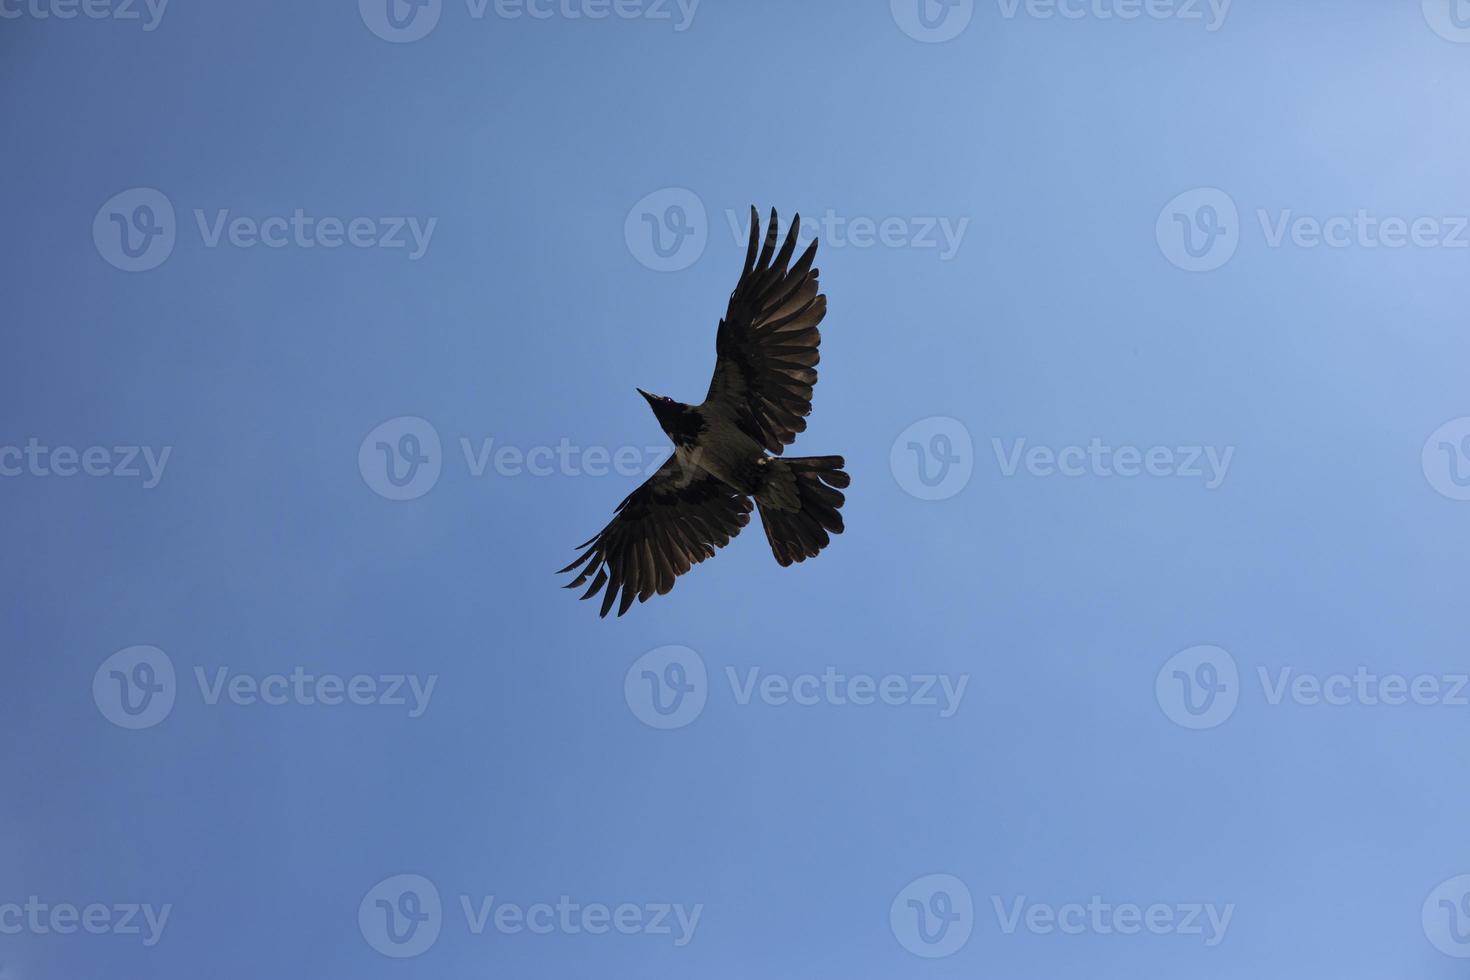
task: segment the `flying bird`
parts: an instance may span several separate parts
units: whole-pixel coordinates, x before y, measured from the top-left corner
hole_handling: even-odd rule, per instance
[[[826,314],[826,298],[819,290],[815,239],[792,266],[801,221],[797,215],[778,254],[777,214],[773,208],[762,245],[757,210],[752,206],[750,238],[744,268],[717,330],[715,371],[703,403],[692,406],[640,390],[675,450],[652,476],[619,504],[610,523],[579,548],[583,552],[558,575],[582,569],[566,588],[578,588],[592,579],[583,600],[603,592],[600,615],[605,617],[616,603],[621,617],[634,602],[670,592],[676,579],[723,547],[748,524],[754,500],[776,561],[784,567],[817,555],[844,526],[840,512],[850,480],[842,456],[782,457],[783,450],[805,429],[817,373],[820,322]]]

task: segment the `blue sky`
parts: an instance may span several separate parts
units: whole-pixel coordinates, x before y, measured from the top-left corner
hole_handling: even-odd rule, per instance
[[[1420,2],[815,2],[525,0],[246,5],[2,0],[0,24],[5,300],[0,382],[0,521],[6,678],[0,686],[0,978],[253,976],[1006,977],[1458,977],[1470,952],[1464,608],[1470,517],[1470,388],[1465,383],[1470,139],[1458,96],[1470,78],[1470,9]],[[713,368],[714,329],[740,268],[748,206],[804,215],[829,300],[814,413],[795,450],[848,458],[847,532],[814,562],[782,570],[755,525],[662,597],[605,621],[554,577],[667,445],[635,386],[697,402]]]

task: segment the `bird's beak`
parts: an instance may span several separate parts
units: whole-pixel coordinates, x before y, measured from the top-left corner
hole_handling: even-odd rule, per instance
[[[640,388],[634,388],[641,395],[652,405],[656,397]]]

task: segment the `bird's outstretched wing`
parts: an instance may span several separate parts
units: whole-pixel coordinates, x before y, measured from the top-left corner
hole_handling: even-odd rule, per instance
[[[750,239],[744,269],[717,333],[717,362],[706,400],[724,407],[741,429],[776,455],[806,427],[805,416],[810,414],[820,338],[817,327],[826,313],[826,297],[819,293],[818,270],[812,267],[817,247],[815,239],[796,262],[788,269],[798,239],[800,216],[794,218],[784,244],[776,255],[777,217],[773,208],[763,246],[760,240],[759,215],[752,206]]]
[[[598,535],[578,547],[586,550],[559,575],[586,565],[567,588],[577,588],[592,577],[592,583],[582,598],[590,598],[605,586],[600,615],[606,617],[621,589],[617,615],[624,615],[634,600],[645,601],[653,594],[665,594],[672,589],[675,579],[728,543],[749,521],[751,500],[699,469],[684,467],[673,455],[643,484],[618,505],[614,518]]]

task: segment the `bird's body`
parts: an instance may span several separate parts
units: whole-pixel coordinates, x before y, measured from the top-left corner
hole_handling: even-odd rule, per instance
[[[759,472],[757,468],[766,456],[764,448],[725,416],[702,405],[694,409],[701,419],[702,427],[695,441],[685,446],[676,446],[676,456],[681,464],[701,469],[732,488],[748,495],[756,493]]]
[[[782,566],[817,555],[844,526],[840,512],[848,480],[842,456],[783,458],[780,454],[805,426],[817,374],[819,331],[826,307],[813,266],[816,242],[788,269],[800,228],[797,216],[779,253],[775,254],[777,227],[774,210],[761,250],[757,213],[752,209],[751,237],[744,270],[717,333],[717,364],[705,401],[695,406],[640,391],[674,445],[674,453],[659,470],[620,504],[614,518],[563,573],[584,566],[568,588],[593,580],[583,599],[605,588],[601,612],[605,617],[620,593],[619,616],[635,601],[670,591],[676,578],[729,542],[748,522],[752,504],[759,509],[772,552]]]

